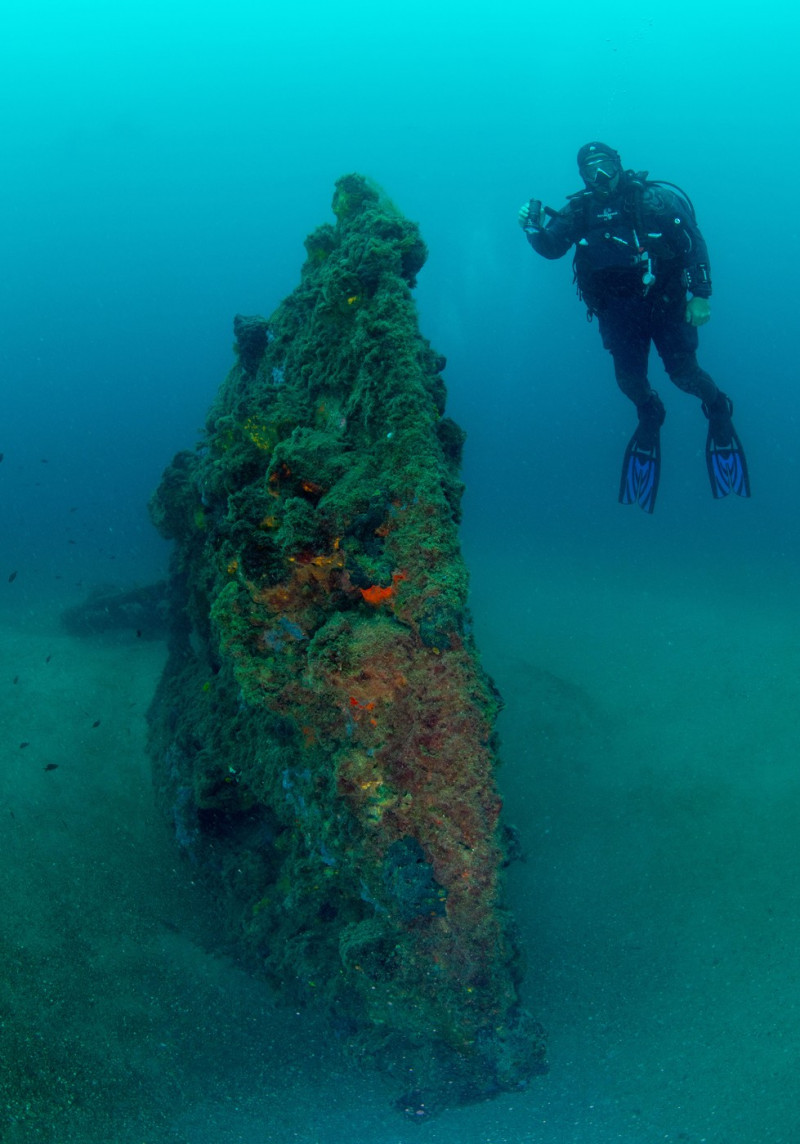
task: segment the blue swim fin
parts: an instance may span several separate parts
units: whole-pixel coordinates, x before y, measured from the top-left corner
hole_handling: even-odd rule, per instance
[[[638,504],[647,514],[654,511],[660,476],[660,428],[665,419],[665,408],[655,390],[650,390],[644,401],[637,405],[639,423],[625,450],[618,500],[622,504]]]
[[[746,459],[741,442],[732,424],[732,403],[726,395],[720,393],[712,408],[703,404],[703,410],[710,421],[706,445],[706,460],[713,497],[720,499],[734,493],[742,497],[750,497],[750,484]]]
[[[660,475],[660,433],[658,428],[647,427],[644,431],[641,424],[631,438],[625,451],[618,499],[621,504],[637,504],[646,512],[651,514],[654,510]]]

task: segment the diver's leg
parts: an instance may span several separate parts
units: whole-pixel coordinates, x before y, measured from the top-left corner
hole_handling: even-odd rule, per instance
[[[611,304],[598,315],[601,336],[604,346],[612,356],[617,384],[622,392],[636,406],[640,424],[645,431],[658,431],[665,418],[665,409],[657,393],[650,385],[647,374],[650,342],[649,316],[645,305],[637,299],[625,299]]]
[[[665,417],[665,409],[658,395],[651,387],[647,376],[650,336],[646,307],[637,300],[625,299],[623,305],[619,304],[603,311],[599,316],[601,334],[604,346],[612,355],[617,383],[622,392],[637,406],[638,425],[625,450],[618,498],[621,504],[637,503],[646,512],[653,513],[660,476],[660,429]]]
[[[733,492],[746,497],[750,495],[749,478],[745,454],[732,422],[733,403],[727,395],[719,389],[709,374],[698,365],[696,354],[699,343],[698,330],[684,320],[684,299],[680,299],[680,310],[673,306],[670,313],[663,313],[654,333],[654,342],[672,382],[684,392],[697,396],[701,402],[701,408],[709,423],[706,447],[707,466],[713,495],[719,499]]]
[[[636,405],[637,409],[646,404],[654,393],[650,386],[647,374],[650,342],[650,335],[646,320],[646,312],[638,299],[622,299],[611,302],[598,315],[599,328],[604,348],[612,355],[617,384],[624,395]]]
[[[665,368],[672,382],[684,392],[699,397],[704,405],[713,406],[717,401],[721,393],[710,375],[700,367],[694,350],[675,349],[671,347],[665,350],[658,346]],[[697,331],[693,330],[696,338]]]
[[[653,312],[653,341],[671,380],[682,391],[699,397],[702,403],[714,405],[720,392],[710,375],[699,366],[696,355],[699,343],[698,330],[685,320],[685,290],[675,291],[675,297],[662,297]]]

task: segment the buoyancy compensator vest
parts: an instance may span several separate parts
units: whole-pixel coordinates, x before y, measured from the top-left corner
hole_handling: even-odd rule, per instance
[[[573,266],[579,296],[587,306],[590,317],[599,310],[604,296],[645,296],[651,289],[656,281],[658,257],[668,256],[662,232],[648,233],[645,228],[645,195],[649,189],[664,188],[669,195],[677,197],[695,224],[695,212],[689,196],[677,185],[658,180],[649,180],[647,171],[636,172],[624,171],[622,187],[611,199],[600,200],[590,192],[580,192],[570,197],[574,204],[572,209],[581,213]]]

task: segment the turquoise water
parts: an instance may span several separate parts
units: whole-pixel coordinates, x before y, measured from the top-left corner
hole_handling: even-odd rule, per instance
[[[33,3],[0,16],[3,106],[0,536],[6,565],[0,574],[0,722],[5,758],[0,790],[0,1140],[93,1144],[463,1141],[467,1144],[652,1144],[658,1141],[793,1144],[800,1136],[793,1077],[798,1051],[798,703],[795,330],[796,12],[776,5],[736,15],[720,4],[538,10],[525,4],[294,5],[74,4]],[[162,664],[163,646],[123,636],[76,642],[61,632],[58,613],[97,583],[144,584],[162,573],[168,553],[147,522],[146,501],[175,450],[191,446],[231,358],[233,313],[268,313],[297,282],[305,235],[329,215],[334,179],[352,169],[372,176],[421,227],[431,252],[417,290],[422,330],[448,359],[449,412],[468,429],[464,534],[480,648],[506,699],[502,781],[508,817],[519,829],[527,859],[510,870],[511,895],[529,957],[528,1003],[551,1032],[551,1072],[525,1092],[411,1127],[389,1112],[381,1079],[358,1072],[309,1014],[289,1013],[210,948],[214,917],[191,891],[151,803],[143,716]],[[701,363],[732,396],[754,483],[752,501],[712,502],[703,463],[704,418],[653,366],[651,377],[667,405],[661,490],[654,518],[615,504],[620,460],[634,417],[615,387],[610,362],[574,296],[569,265],[536,259],[515,224],[519,203],[534,195],[557,207],[577,185],[573,156],[592,137],[617,145],[626,164],[687,187],[709,244],[714,282],[713,321],[701,333]]]

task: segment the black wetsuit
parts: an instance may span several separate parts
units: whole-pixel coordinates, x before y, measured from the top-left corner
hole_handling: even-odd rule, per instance
[[[613,355],[617,383],[641,411],[651,397],[664,409],[650,387],[646,372],[651,341],[655,346],[674,385],[713,407],[719,392],[713,380],[697,363],[698,332],[685,318],[687,290],[697,297],[710,298],[711,286],[707,247],[687,203],[665,186],[649,184],[632,172],[623,172],[617,190],[605,200],[587,191],[571,196],[566,207],[539,230],[527,232],[528,241],[538,253],[549,259],[561,258],[574,245],[576,278],[579,293],[591,313],[597,315],[604,347]]]

